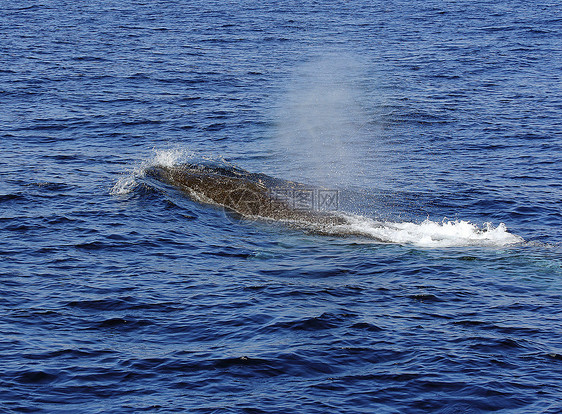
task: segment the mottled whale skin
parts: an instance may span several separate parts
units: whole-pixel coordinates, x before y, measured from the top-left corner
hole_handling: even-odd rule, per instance
[[[344,224],[346,221],[341,217],[333,213],[294,209],[285,201],[275,197],[271,190],[282,188],[287,189],[306,189],[311,188],[299,183],[279,179],[263,174],[250,172],[233,167],[219,167],[190,164],[183,164],[174,166],[152,166],[145,171],[146,175],[178,189],[196,201],[221,206],[246,218],[298,222],[309,224],[326,225]]]

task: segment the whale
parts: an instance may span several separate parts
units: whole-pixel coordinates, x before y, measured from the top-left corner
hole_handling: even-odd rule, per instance
[[[262,173],[254,173],[232,166],[218,166],[186,163],[172,166],[156,165],[145,169],[145,176],[149,177],[177,189],[194,201],[220,207],[245,219],[283,221],[298,225],[332,226],[346,223],[346,220],[334,211],[321,211],[310,203],[319,192],[329,190],[317,189],[297,182],[275,178]],[[296,202],[294,196],[299,194],[306,202]]]
[[[522,238],[506,231],[505,225],[501,224],[496,228],[490,227],[483,229],[464,221],[438,223],[427,219],[423,223],[389,221],[363,216],[337,209],[331,210],[322,209],[319,204],[321,192],[328,189],[316,188],[297,182],[277,178],[261,173],[253,173],[231,165],[225,162],[208,162],[196,164],[188,163],[169,165],[156,164],[144,168],[138,177],[141,185],[163,193],[175,204],[182,207],[184,203],[176,203],[176,196],[186,196],[194,202],[217,207],[226,212],[225,217],[234,217],[237,224],[243,221],[274,221],[305,232],[333,237],[358,237],[373,240],[378,243],[411,243],[430,246],[444,246],[503,245],[523,242]],[[309,201],[316,197],[316,204],[301,203],[295,195],[305,195],[312,194],[312,198],[302,198]]]

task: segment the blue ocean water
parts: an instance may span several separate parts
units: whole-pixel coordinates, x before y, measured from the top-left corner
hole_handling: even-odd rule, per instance
[[[277,1],[133,1],[73,2],[47,1],[0,1],[0,412],[317,413],[562,413],[562,9],[557,2],[487,1]],[[338,195],[338,212],[350,221],[318,232],[313,227],[243,216],[149,178],[145,172],[156,166],[172,167],[186,164],[243,170],[330,190]]]

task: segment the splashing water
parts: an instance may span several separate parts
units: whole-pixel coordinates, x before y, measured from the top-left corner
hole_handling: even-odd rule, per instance
[[[181,160],[186,157],[187,153],[185,150],[175,149],[171,150],[156,150],[152,159],[144,161],[127,173],[123,174],[112,187],[109,194],[116,196],[122,196],[132,193],[138,185],[138,179],[144,176],[144,172],[146,168],[154,165],[173,166]]]
[[[191,163],[203,160],[208,158],[197,156],[192,152],[185,149],[174,148],[176,149],[155,150],[152,158],[144,161],[127,173],[124,174],[119,178],[110,191],[110,194],[115,196],[131,194],[138,185],[138,180],[143,177],[144,177],[146,169],[153,166],[158,166],[171,167],[183,163]]]
[[[482,228],[472,223],[462,220],[436,222],[428,219],[419,224],[411,222],[382,222],[365,217],[345,214],[349,224],[334,227],[334,233],[359,235],[369,237],[381,242],[403,244],[411,244],[423,247],[451,247],[474,246],[505,246],[524,242],[523,238],[508,232],[505,223],[500,223],[496,228],[490,223],[485,223]]]

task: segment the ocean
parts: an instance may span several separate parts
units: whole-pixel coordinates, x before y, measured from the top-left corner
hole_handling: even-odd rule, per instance
[[[562,413],[562,9],[557,1],[261,1],[0,1],[0,413],[481,413]],[[251,209],[268,203],[265,197],[285,203],[291,217]],[[233,184],[244,186],[245,192],[231,191]]]

